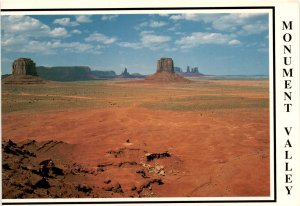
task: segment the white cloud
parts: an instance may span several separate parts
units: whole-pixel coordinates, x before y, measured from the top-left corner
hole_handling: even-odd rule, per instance
[[[81,34],[83,32],[79,31],[81,30],[75,29],[70,32],[73,34]]]
[[[44,25],[37,20],[30,17],[24,16],[16,16],[12,15],[14,16],[3,16],[2,19],[2,30],[7,33],[20,32],[25,32],[29,30],[34,31],[36,31],[40,29],[42,30],[49,29],[49,27],[45,25]]]
[[[16,37],[16,36],[20,35],[24,37],[33,37],[35,38],[40,36],[47,37],[58,37],[67,36],[68,34],[67,30],[61,27],[52,29],[47,25],[34,18],[27,16],[18,16],[12,15],[14,16],[3,16],[2,19],[2,32],[8,36],[12,36]]]
[[[254,24],[249,24],[245,25],[242,27],[245,33],[250,34],[258,34],[262,32],[267,30],[268,29],[268,25],[264,24],[265,23],[258,21],[260,22],[252,23]]]
[[[114,20],[119,16],[117,15],[103,15],[101,18],[102,21],[110,21]]]
[[[90,16],[84,15],[79,15],[75,16],[76,21],[72,21],[69,17],[56,19],[52,22],[55,24],[58,24],[62,26],[77,26],[81,24],[79,23],[90,23],[93,21],[90,18]]]
[[[236,39],[235,39],[231,40],[227,43],[230,45],[238,45],[242,43],[238,40]]]
[[[178,50],[178,49],[174,47],[168,48],[170,47],[163,49],[166,51],[173,52]]]
[[[122,47],[128,48],[139,49],[143,48],[142,44],[139,42],[120,42],[118,45]]]
[[[78,22],[74,21],[73,20],[72,22],[70,18],[58,18],[60,19],[55,19],[53,22],[54,24],[58,24],[62,26],[77,26],[79,25]]]
[[[56,28],[51,31],[50,30],[50,35],[54,37],[58,37],[65,36],[68,34],[67,30],[64,28],[58,27],[60,28]]]
[[[150,23],[149,21],[149,26],[153,28],[159,27],[163,27],[163,26],[167,25],[167,23],[163,21],[151,21]]]
[[[257,34],[267,30],[268,26],[267,22],[262,22],[256,18],[266,14],[260,13],[242,13],[220,14],[196,14],[190,13],[192,14],[183,14],[171,15],[169,18],[175,21],[185,20],[190,21],[195,21],[207,23],[210,23],[212,27],[217,30],[229,32],[236,32],[241,35]]]
[[[61,37],[65,37],[69,36],[68,32],[65,28],[61,27],[57,27],[52,29],[47,25],[36,19],[32,17],[26,16],[3,16],[2,19],[2,36],[1,43],[3,51],[10,51],[24,53],[58,54],[63,52],[72,53],[78,53],[82,52],[93,53],[97,53],[101,52],[101,48],[97,45],[87,43],[77,42],[70,42],[62,41]],[[76,29],[71,31],[71,33],[80,33],[82,32]],[[109,39],[105,42],[109,41]]]
[[[85,41],[89,42],[93,41],[100,42],[104,44],[110,44],[114,43],[117,39],[116,37],[109,37],[101,33],[98,33],[97,32],[90,34],[86,39],[85,37]]]
[[[181,14],[171,15],[170,18],[171,19],[176,21],[181,20],[199,21],[201,20],[201,15],[197,14],[194,14],[191,13],[187,14]]]
[[[235,39],[234,40],[232,36],[226,34],[216,33],[215,33],[195,32],[188,36],[185,36],[175,42],[177,45],[184,49],[196,47],[202,44],[222,44],[235,45],[240,44],[240,41]]]
[[[223,16],[223,14],[202,14],[192,13],[189,13],[185,14],[179,14],[171,15],[170,18],[171,20],[178,21],[182,20],[191,21],[199,22],[201,21],[206,23],[211,22],[212,22],[217,19]]]
[[[57,54],[63,51],[65,52],[72,53],[82,53],[80,52],[94,53],[98,52],[100,48],[91,44],[84,43],[78,42],[63,42],[59,40],[44,41],[40,41],[32,40],[22,45],[15,45],[14,49],[18,49],[18,52],[27,53],[32,53],[53,54]]]
[[[234,32],[236,32],[240,35],[245,35],[258,34],[268,29],[268,25],[267,22],[261,22],[263,21],[257,19],[257,17],[261,16],[263,14],[256,14],[242,13],[240,14],[231,14],[225,15],[221,18],[219,18],[216,20],[212,22],[212,26],[216,29],[223,31]]]
[[[17,16],[14,15],[10,16],[3,16],[2,19],[2,30],[4,30],[6,32],[26,32],[30,31],[35,32],[41,33],[39,32],[49,31],[50,29],[48,26],[42,23],[38,20],[27,16]]]
[[[220,30],[224,30],[233,31],[237,29],[236,27],[240,26],[244,27],[243,26],[251,25],[256,23],[256,21],[254,18],[261,15],[261,14],[240,13],[234,13],[232,14],[227,14],[217,19],[212,22],[212,26],[216,29]]]
[[[168,44],[167,43],[171,41],[171,37],[170,36],[162,35],[158,35],[156,34],[152,31],[142,31],[140,34],[140,38],[139,42],[121,42],[120,41],[119,46],[123,47],[136,49],[147,48],[153,50],[164,49],[164,50],[168,48]]]
[[[80,23],[91,23],[92,21],[90,18],[90,16],[84,15],[79,15],[77,16],[76,17],[76,21]]]
[[[2,49],[9,51],[15,51],[15,48],[28,42],[28,41],[27,37],[19,35],[14,35],[5,33],[2,35],[1,42]]]
[[[90,51],[94,48],[93,45],[79,42],[72,42],[70,43],[62,43],[61,46],[65,51],[78,53],[82,52],[86,52]]]
[[[158,35],[150,33],[141,33],[141,40],[142,44],[146,46],[147,48],[148,46],[151,47],[153,45],[155,45],[167,42],[171,40],[171,37],[163,35]]]
[[[162,27],[166,25],[167,25],[167,23],[163,21],[152,21],[148,22],[143,22],[138,25],[137,28],[143,27],[147,27],[156,28]]]

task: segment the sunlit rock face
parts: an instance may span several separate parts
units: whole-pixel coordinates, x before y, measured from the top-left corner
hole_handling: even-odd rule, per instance
[[[165,72],[174,73],[174,66],[172,58],[168,58],[165,57],[161,58],[161,59],[157,61],[157,68],[156,72],[163,72],[163,71]]]
[[[36,68],[36,64],[30,59],[28,58],[19,58],[15,60],[12,65],[12,74],[15,75],[28,75],[37,76]]]

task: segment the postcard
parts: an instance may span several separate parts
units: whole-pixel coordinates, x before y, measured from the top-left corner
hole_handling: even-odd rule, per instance
[[[1,196],[3,205],[229,205],[299,205],[300,179],[299,98],[299,2],[295,1],[184,1],[92,1],[88,3],[77,3],[66,1],[44,3],[32,1],[27,2],[2,0],[1,21]]]

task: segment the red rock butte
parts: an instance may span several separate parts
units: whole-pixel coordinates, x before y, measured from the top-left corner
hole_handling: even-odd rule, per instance
[[[36,67],[36,65],[33,60],[32,60],[28,58],[19,58],[15,60],[14,61],[12,64],[12,74],[15,75],[28,75],[37,76]]]
[[[172,58],[164,57],[157,61],[157,66],[156,73],[146,78],[145,80],[149,82],[162,83],[167,83],[186,82],[190,82],[190,80],[186,79],[183,77],[179,75],[174,72],[174,64]]]
[[[44,80],[37,76],[36,65],[33,60],[32,60],[28,58],[17,58],[12,64],[12,75],[9,76],[3,80],[3,83],[6,84],[41,84],[45,83]]]

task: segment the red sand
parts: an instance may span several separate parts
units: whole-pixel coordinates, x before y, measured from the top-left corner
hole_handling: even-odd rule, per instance
[[[112,195],[128,197],[134,193],[131,189],[132,185],[140,185],[147,180],[135,172],[141,168],[141,164],[164,165],[165,175],[148,174],[161,179],[165,183],[161,185],[153,184],[149,191],[149,196],[167,197],[230,196],[270,196],[269,142],[268,109],[235,109],[230,112],[221,110],[204,113],[163,111],[146,109],[137,107],[123,108],[99,109],[92,110],[84,109],[65,112],[27,113],[3,114],[2,128],[4,140],[11,139],[17,142],[27,139],[34,139],[38,141],[51,140],[60,140],[72,144],[76,144],[74,151],[65,153],[62,158],[77,162],[91,169],[95,168],[100,164],[107,163],[136,162],[140,166],[106,167],[104,172],[98,175],[86,176],[84,182],[99,187],[99,193],[105,179],[109,179],[122,185],[124,193]],[[145,158],[145,153],[166,152],[170,153],[172,157],[155,160],[149,163]],[[124,152],[119,157],[115,157],[108,151],[119,151],[121,148]]]

